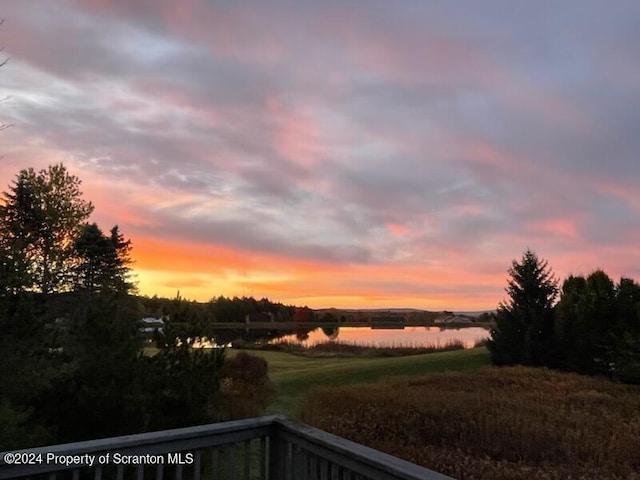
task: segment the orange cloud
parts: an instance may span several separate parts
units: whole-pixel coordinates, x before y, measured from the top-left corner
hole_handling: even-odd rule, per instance
[[[403,225],[391,223],[390,223],[386,225],[386,226],[389,231],[389,232],[395,236],[401,237],[410,235],[413,231],[411,229]]]
[[[451,266],[354,265],[350,266],[294,260],[282,257],[253,253],[215,245],[164,241],[148,238],[137,238],[134,247],[135,267],[143,294],[173,296],[179,289],[183,297],[204,300],[220,295],[232,296],[250,295],[258,297],[266,296],[287,303],[305,305],[315,308],[327,307],[360,308],[409,307],[437,309],[452,308],[463,309],[494,308],[501,297],[501,286],[492,292],[481,286],[502,284],[505,276],[488,273],[472,273],[460,267],[457,273],[452,273]]]

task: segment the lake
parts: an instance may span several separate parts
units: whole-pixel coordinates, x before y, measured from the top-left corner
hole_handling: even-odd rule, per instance
[[[431,326],[429,327],[406,327],[402,329],[380,329],[368,327],[342,327],[333,330],[318,328],[309,332],[301,332],[297,334],[286,335],[270,341],[270,343],[285,342],[299,343],[304,346],[312,346],[316,344],[332,340],[344,343],[367,346],[388,347],[416,347],[443,346],[451,342],[458,341],[462,342],[466,348],[472,348],[476,342],[489,338],[489,330],[481,327],[468,327],[452,329]]]

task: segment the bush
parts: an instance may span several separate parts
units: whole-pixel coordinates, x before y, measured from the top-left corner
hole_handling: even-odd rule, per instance
[[[260,415],[265,409],[272,389],[268,376],[268,365],[266,359],[244,352],[240,352],[235,355],[226,358],[221,371],[221,385],[220,392],[214,398],[210,407],[212,413],[219,421],[246,418]]]

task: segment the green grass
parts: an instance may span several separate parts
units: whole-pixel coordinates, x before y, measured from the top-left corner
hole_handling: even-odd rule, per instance
[[[253,351],[248,353],[264,357],[268,362],[269,376],[275,390],[265,413],[270,414],[279,413],[298,418],[301,399],[310,388],[321,385],[349,385],[374,382],[386,377],[424,374],[438,372],[470,370],[490,364],[489,354],[485,347],[475,349],[388,358],[321,358],[303,357],[281,352],[261,351]]]

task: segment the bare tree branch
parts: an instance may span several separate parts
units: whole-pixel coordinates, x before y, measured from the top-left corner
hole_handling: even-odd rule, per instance
[[[9,123],[0,123],[0,132],[9,128],[15,124]],[[6,65],[9,60],[9,57],[7,57],[2,60],[0,60],[0,68],[5,65]],[[8,95],[0,100],[0,104],[1,103],[7,100],[12,96]],[[4,22],[4,18],[0,19],[0,28]],[[0,52],[4,52],[4,47],[0,47]],[[0,158],[1,159],[2,159],[4,155],[3,154]]]

